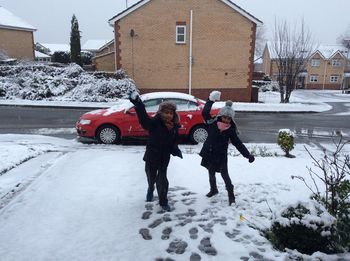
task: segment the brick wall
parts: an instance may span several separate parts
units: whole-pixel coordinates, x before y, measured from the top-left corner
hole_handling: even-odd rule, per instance
[[[94,57],[93,59],[93,63],[97,71],[101,71],[114,72],[115,70],[114,63],[115,55],[114,57],[114,52],[111,52],[109,53]]]
[[[0,49],[4,51],[9,57],[21,59],[27,59],[34,60],[34,47],[33,32],[30,31],[12,30],[0,28]]]
[[[251,78],[253,69],[252,59],[254,51],[255,27],[252,22],[219,0],[180,0],[176,1],[160,0],[154,0],[116,22],[115,33],[117,51],[116,56],[118,67],[122,67],[135,81],[138,88],[145,92],[153,90],[180,90],[187,92],[189,85],[189,46],[190,10],[193,10],[193,52],[192,85],[192,94],[209,92],[213,89],[223,89],[223,96],[235,100],[250,101]],[[186,44],[175,44],[175,27],[177,22],[186,23]],[[135,31],[135,37],[130,36],[130,29]]]

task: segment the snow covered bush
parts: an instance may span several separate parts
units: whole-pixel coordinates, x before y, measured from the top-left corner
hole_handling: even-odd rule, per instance
[[[275,215],[270,231],[269,229],[267,236],[275,247],[283,251],[287,249],[295,249],[304,254],[311,254],[317,251],[328,253],[334,253],[333,240],[335,228],[335,218],[329,214],[325,208],[322,205],[315,201],[302,203],[300,202],[290,206]]]
[[[110,77],[102,74],[88,73],[83,70],[78,64],[71,64],[67,66],[52,66],[43,64],[29,63],[27,64],[20,64],[13,66],[0,66],[0,95],[6,99],[12,99],[16,98],[34,100],[57,100],[78,101],[101,102],[115,101],[116,99],[126,97],[127,90],[136,88],[133,80],[129,78],[123,71],[117,72]]]
[[[69,52],[61,51],[57,51],[53,53],[52,57],[52,61],[54,62],[63,63],[67,64],[71,62],[70,54]]]
[[[344,147],[350,141],[344,141],[341,136],[338,142],[334,142],[335,146],[335,151],[323,151],[324,155],[318,159],[305,147],[306,150],[313,161],[313,164],[316,168],[316,170],[308,167],[309,173],[312,180],[311,184],[306,181],[302,176],[292,176],[292,178],[296,178],[300,180],[308,187],[312,194],[311,198],[323,205],[337,220],[336,233],[336,243],[338,248],[344,251],[350,251],[350,169],[350,155],[342,152]],[[320,183],[314,181],[318,179]]]
[[[293,157],[290,153],[290,151],[294,149],[294,133],[288,129],[283,129],[279,130],[277,143],[286,154],[285,156],[288,157]]]
[[[253,84],[257,86],[259,86],[259,91],[264,92],[272,91],[274,92],[278,92],[279,90],[279,86],[277,82],[269,80],[265,80],[261,81],[253,81]]]

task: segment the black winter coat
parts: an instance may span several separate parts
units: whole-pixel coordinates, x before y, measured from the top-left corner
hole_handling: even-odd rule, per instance
[[[144,105],[140,99],[137,100],[130,100],[135,106],[136,112],[138,116],[139,121],[142,127],[149,132],[149,135],[143,160],[148,163],[156,167],[160,167],[165,168],[168,166],[170,159],[170,155],[172,154],[176,156],[180,156],[173,153],[181,153],[177,145],[179,124],[175,124],[173,129],[169,130],[168,129],[163,122],[160,115],[158,113],[153,117],[149,117],[145,109]]]
[[[228,129],[221,132],[218,128],[217,125],[218,118],[211,117],[210,112],[212,106],[214,102],[208,100],[205,105],[203,110],[202,115],[207,125],[208,135],[207,139],[204,143],[199,155],[202,157],[201,165],[208,169],[210,165],[215,167],[216,172],[220,172],[223,164],[227,164],[227,153],[229,141],[230,141],[244,157],[248,158],[250,154],[246,147],[241,141],[237,135],[237,128],[233,120],[231,122],[231,127]]]

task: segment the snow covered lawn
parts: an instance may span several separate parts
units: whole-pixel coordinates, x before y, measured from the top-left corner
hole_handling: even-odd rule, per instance
[[[311,165],[311,161],[302,144],[298,144],[291,153],[297,157],[291,160],[281,156],[282,152],[275,144],[247,144],[248,148],[258,154],[254,163],[250,165],[233,147],[230,149],[229,168],[230,175],[235,186],[236,202],[234,206],[228,207],[227,196],[222,178],[218,176],[219,194],[211,199],[204,197],[209,189],[207,172],[200,164],[199,152],[201,145],[181,145],[185,159],[172,158],[168,170],[168,176],[170,184],[169,199],[174,211],[165,213],[161,212],[156,200],[151,203],[145,203],[146,180],[142,158],[145,146],[114,146],[81,144],[75,141],[32,135],[0,135],[0,156],[2,173],[0,180],[0,260],[7,260],[138,260],[188,260],[211,260],[284,260],[297,253],[293,251],[286,253],[274,250],[268,240],[261,236],[256,228],[264,229],[270,226],[272,214],[271,210],[276,211],[299,200],[308,200],[309,192],[300,181],[290,179],[291,175],[300,175],[310,179],[306,167]],[[336,260],[337,256],[315,253],[311,258],[321,257],[325,260]],[[308,146],[311,151],[320,155],[320,148]],[[342,255],[346,260],[350,255]]]

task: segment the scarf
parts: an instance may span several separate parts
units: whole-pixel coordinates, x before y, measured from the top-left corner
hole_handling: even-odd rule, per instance
[[[170,130],[174,128],[174,122],[172,121],[167,121],[163,120],[164,123],[168,130]]]
[[[229,124],[218,121],[217,124],[217,126],[220,131],[221,132],[230,128],[231,126],[231,124]]]

